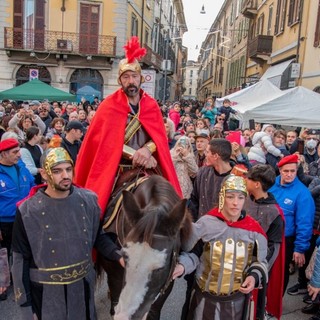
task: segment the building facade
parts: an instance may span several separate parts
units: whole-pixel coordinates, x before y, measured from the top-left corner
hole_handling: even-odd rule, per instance
[[[180,40],[187,29],[184,17],[182,0],[172,0],[168,1],[156,0],[111,0],[81,0],[77,1],[55,0],[2,0],[0,4],[0,68],[1,72],[0,83],[0,90],[8,89],[28,81],[32,72],[42,81],[62,90],[76,94],[78,90],[86,86],[89,92],[82,93],[86,99],[93,100],[94,96],[102,98],[116,90],[119,86],[117,82],[117,74],[119,61],[124,57],[123,47],[128,39],[132,36],[138,36],[142,45],[147,49],[147,55],[141,60],[142,69],[149,69],[155,72],[156,83],[154,93],[155,98],[159,98],[158,83],[163,73],[163,62],[166,58],[171,61],[167,74],[168,79],[175,79],[169,90],[169,97],[182,94],[178,88],[181,84],[181,75],[176,75],[177,71],[181,69],[183,47]],[[79,94],[78,100],[82,99]]]
[[[191,99],[195,100],[197,97],[197,88],[198,80],[199,64],[194,61],[189,60],[186,64],[185,70],[184,83],[184,88],[183,99]]]
[[[261,79],[268,79],[278,87],[284,90],[298,85],[302,85],[312,90],[320,91],[320,25],[320,1],[292,0],[226,0],[211,27],[201,49],[199,60],[201,64],[198,83],[198,98],[203,101],[208,95],[223,96],[255,83]]]

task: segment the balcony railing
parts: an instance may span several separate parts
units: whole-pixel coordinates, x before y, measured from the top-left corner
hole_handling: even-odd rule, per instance
[[[101,55],[109,57],[114,57],[116,54],[116,36],[99,35],[95,36],[69,32],[36,30],[32,29],[17,29],[5,27],[4,32],[4,45],[5,49],[35,51],[41,52],[66,53],[79,54],[84,55],[88,54],[93,55]]]
[[[257,0],[244,0],[244,1],[241,8],[241,13],[246,17],[251,19],[255,17],[256,16],[258,11],[257,10]]]
[[[161,67],[161,66],[163,59],[160,55],[153,51],[150,47],[145,44],[144,43],[144,48],[146,48],[147,52],[145,56],[141,59],[142,62],[150,66],[154,66],[155,68],[159,70]]]
[[[258,35],[257,37],[249,41],[248,48],[248,53],[250,58],[256,58],[260,59],[265,60],[269,57],[272,52],[272,48],[273,36],[262,35]]]

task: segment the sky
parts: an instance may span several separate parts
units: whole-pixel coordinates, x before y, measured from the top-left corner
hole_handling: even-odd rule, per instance
[[[207,34],[210,28],[221,8],[225,0],[183,0],[184,12],[186,22],[188,30],[183,37],[183,45],[188,47],[188,60],[192,60],[196,61],[198,57],[202,42],[204,41]],[[200,13],[203,4],[206,12],[204,15]],[[195,49],[198,44],[198,50]]]

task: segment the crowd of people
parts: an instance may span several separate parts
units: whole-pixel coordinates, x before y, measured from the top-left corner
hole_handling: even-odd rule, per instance
[[[0,106],[0,266],[4,271],[0,274],[0,300],[5,300],[10,283],[9,266],[12,274],[16,301],[23,310],[24,319],[33,319],[34,314],[40,319],[95,319],[93,298],[94,272],[90,251],[95,247],[104,258],[126,266],[118,242],[109,238],[99,221],[103,221],[110,202],[116,195],[119,184],[135,177],[127,175],[142,167],[147,174],[161,174],[170,182],[181,197],[185,198],[193,219],[193,231],[188,242],[183,244],[178,263],[173,273],[173,278],[184,277],[187,283],[181,319],[247,319],[250,294],[254,292],[256,303],[256,319],[263,319],[266,312],[280,319],[282,312],[282,296],[286,292],[290,295],[302,294],[306,305],[301,312],[313,314],[310,319],[319,320],[320,249],[314,263],[314,272],[311,279],[307,279],[305,271],[319,242],[320,224],[320,152],[319,131],[310,129],[294,128],[289,130],[267,123],[256,123],[254,128],[239,129],[239,121],[232,116],[238,114],[227,98],[219,108],[211,96],[205,102],[184,100],[162,104],[149,96],[140,88],[143,78],[138,60],[145,52],[132,57],[128,52],[137,44],[133,41],[126,49],[126,58],[120,62],[118,77],[119,89],[101,102],[97,98],[91,103],[84,100],[80,104],[52,101],[19,102],[3,100]],[[163,303],[154,302],[147,319],[159,319]],[[288,280],[295,267],[299,268],[297,284],[287,289]],[[111,291],[112,313],[118,302]],[[57,286],[57,276],[63,280]],[[67,209],[69,213],[67,217],[63,214]]]

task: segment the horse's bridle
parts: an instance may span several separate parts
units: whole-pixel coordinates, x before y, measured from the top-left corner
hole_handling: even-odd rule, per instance
[[[162,240],[162,242],[165,238],[167,241],[171,243],[173,242],[174,244],[172,248],[172,251],[170,259],[171,261],[171,265],[169,273],[166,281],[164,285],[160,290],[159,294],[156,296],[155,300],[160,296],[164,294],[167,289],[172,281],[172,276],[178,260],[178,256],[180,248],[180,243],[177,239],[177,234],[173,237],[155,234],[154,236],[153,234],[153,238]]]

